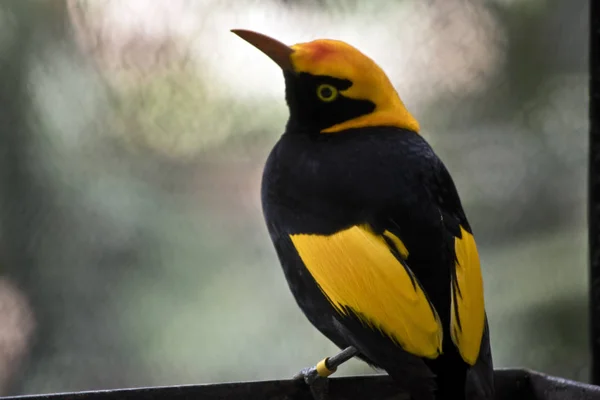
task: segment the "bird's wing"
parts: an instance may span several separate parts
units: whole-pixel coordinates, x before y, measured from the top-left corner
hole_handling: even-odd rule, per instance
[[[378,234],[367,224],[353,226],[330,235],[308,234],[290,234],[291,241],[303,262],[323,293],[340,315],[358,319],[362,325],[383,333],[407,352],[420,357],[435,358],[441,353],[443,331],[441,323],[436,311],[413,273],[403,260],[406,256],[406,249],[398,237],[388,231]]]
[[[479,355],[481,343],[485,327],[485,313],[483,283],[478,252],[471,228],[464,213],[454,182],[443,164],[439,162],[430,187],[432,198],[439,208],[445,228],[450,235],[453,242],[455,257],[455,267],[451,272],[451,319],[450,334],[453,341],[464,361],[471,365],[476,363]]]

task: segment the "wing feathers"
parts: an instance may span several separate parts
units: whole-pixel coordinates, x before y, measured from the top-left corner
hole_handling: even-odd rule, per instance
[[[478,252],[473,236],[461,226],[461,238],[455,238],[456,265],[451,284],[452,303],[451,314],[451,338],[458,349],[464,361],[473,366],[478,358],[484,329],[485,319],[483,283]]]
[[[306,267],[330,302],[341,315],[347,315],[349,308],[365,323],[381,330],[408,352],[421,357],[435,358],[441,353],[443,334],[441,323],[437,314],[420,285],[412,286],[416,279],[408,267],[394,255],[384,237],[376,234],[367,226],[354,226],[331,235],[303,234],[290,235],[291,240]],[[397,252],[407,254],[406,249],[399,238],[389,233],[385,236],[396,245]]]

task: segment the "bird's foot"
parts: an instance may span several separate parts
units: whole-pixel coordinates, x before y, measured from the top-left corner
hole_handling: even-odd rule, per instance
[[[328,400],[329,396],[328,395],[329,383],[328,376],[329,376],[336,372],[338,366],[358,354],[358,350],[351,346],[350,346],[334,356],[326,358],[320,361],[316,366],[302,369],[299,373],[294,376],[294,379],[303,379],[309,386],[314,399],[317,400]]]
[[[329,398],[328,392],[329,386],[329,379],[326,377],[336,371],[320,371],[319,364],[325,365],[325,359],[316,366],[302,369],[299,373],[294,376],[294,379],[298,380],[302,379],[309,387],[312,395],[315,400],[328,400]]]

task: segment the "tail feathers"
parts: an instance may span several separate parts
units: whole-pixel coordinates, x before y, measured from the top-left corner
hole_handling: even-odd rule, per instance
[[[467,400],[493,400],[494,396],[494,373],[487,318],[486,317],[484,334],[482,340],[479,357],[475,365],[467,371],[465,391]]]
[[[486,319],[484,332],[477,361],[471,368],[463,362],[458,353],[447,353],[445,357],[441,357],[427,362],[432,371],[437,374],[436,382],[437,388],[435,395],[435,400],[493,400],[494,396],[494,374],[491,350],[489,339],[489,332]]]

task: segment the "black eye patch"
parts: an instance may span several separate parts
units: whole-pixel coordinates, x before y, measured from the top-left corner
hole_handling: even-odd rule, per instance
[[[290,110],[290,119],[288,123],[288,129],[295,127],[304,131],[309,130],[317,133],[324,129],[345,121],[373,112],[376,104],[367,100],[358,100],[345,97],[340,93],[335,100],[328,102],[320,101],[316,94],[318,86],[324,84],[332,85],[340,91],[350,88],[353,84],[350,80],[336,78],[328,76],[316,76],[305,73],[295,74],[285,73],[286,91],[286,97]]]

